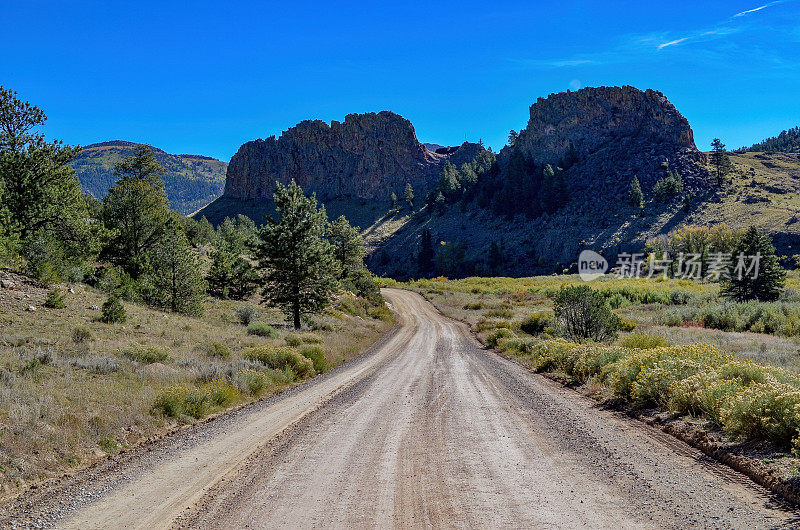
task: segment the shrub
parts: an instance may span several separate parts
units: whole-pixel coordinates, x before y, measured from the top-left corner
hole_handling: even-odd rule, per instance
[[[259,336],[263,337],[278,338],[278,332],[271,326],[262,322],[251,322],[247,327],[247,334]]]
[[[738,392],[725,402],[720,411],[720,420],[726,432],[752,439],[764,438],[784,447],[797,441],[800,428],[800,390],[796,387],[772,381],[762,383],[755,383]]]
[[[301,345],[302,341],[300,337],[296,335],[292,334],[286,336],[284,340],[285,340],[287,346],[293,347],[297,347]]]
[[[619,347],[608,347],[597,345],[582,346],[574,365],[572,375],[581,381],[585,381],[592,377],[596,377],[600,380],[605,380],[608,373],[606,367],[610,366],[629,353],[629,351]]]
[[[116,296],[110,296],[104,303],[102,307],[101,321],[107,323],[124,323],[126,320],[126,312],[124,307],[120,301]]]
[[[508,319],[513,317],[513,313],[510,309],[506,308],[496,308],[486,311],[483,315],[484,318],[504,318]]]
[[[238,389],[226,383],[216,381],[197,387],[193,387],[185,385],[179,385],[168,388],[159,394],[153,406],[153,412],[159,412],[170,417],[179,417],[188,416],[196,419],[200,419],[208,415],[216,407],[225,407],[235,402],[239,396]]]
[[[44,303],[44,307],[55,309],[64,309],[66,306],[64,299],[64,295],[57,289],[51,289],[48,293],[47,297]]]
[[[267,376],[258,370],[247,369],[237,373],[233,379],[234,383],[239,390],[243,392],[246,392],[254,396],[258,396],[262,394],[269,385],[270,382]]]
[[[632,333],[620,339],[619,343],[622,347],[634,349],[649,349],[658,347],[669,346],[669,344],[665,338],[660,336],[644,333]]]
[[[73,343],[79,344],[87,342],[93,340],[93,335],[89,327],[84,325],[80,325],[75,327],[72,331],[71,336]]]
[[[327,362],[323,350],[317,346],[307,346],[300,349],[299,353],[313,362],[314,371],[317,373],[324,373],[328,368]]]
[[[226,407],[237,401],[239,397],[239,393],[237,388],[227,383],[217,380],[218,381],[213,381],[203,386],[202,389],[208,396],[209,401],[214,405],[220,407]]]
[[[258,316],[258,312],[257,308],[249,304],[241,306],[236,309],[236,316],[238,320],[241,324],[245,326],[249,326]]]
[[[385,304],[378,305],[380,306],[373,307],[368,310],[368,314],[371,318],[380,320],[385,321],[392,321],[393,315],[391,311]]]
[[[208,356],[216,358],[227,359],[231,357],[231,353],[228,347],[223,344],[215,341],[208,344],[206,352]]]
[[[133,345],[122,350],[122,354],[126,357],[134,361],[144,364],[150,364],[167,360],[170,355],[169,351],[165,349],[154,347],[150,347],[139,345]]]
[[[300,335],[300,339],[301,339],[303,343],[316,344],[321,344],[323,341],[321,337],[312,333],[305,333]]]
[[[497,347],[501,339],[510,338],[514,336],[513,332],[508,329],[504,328],[499,328],[493,332],[488,335],[486,341],[488,346],[493,347]]]
[[[473,303],[468,303],[463,306],[464,311],[465,310],[480,310],[484,308],[484,304],[480,302],[477,302]]]
[[[619,318],[619,328],[618,326],[619,331],[627,332],[631,332],[636,328],[637,324],[636,322],[628,319]]]
[[[534,313],[530,315],[524,320],[519,325],[521,331],[530,335],[538,335],[544,332],[549,327],[551,322],[550,315],[541,312],[539,313]]]
[[[290,369],[297,377],[302,378],[314,375],[314,366],[312,361],[291,348],[287,347],[276,347],[269,344],[258,346],[245,349],[242,354],[243,358],[260,362],[266,366],[276,370],[283,370]]]
[[[544,341],[535,346],[531,353],[535,359],[534,368],[537,371],[541,371],[558,370],[567,374],[572,375],[575,364],[578,358],[578,344],[565,341],[561,340]]]
[[[580,342],[589,339],[597,341],[603,341],[612,339],[616,336],[620,323],[619,317],[612,312],[602,294],[584,285],[577,286],[565,286],[560,289],[554,300],[554,310],[559,333],[566,338]]]

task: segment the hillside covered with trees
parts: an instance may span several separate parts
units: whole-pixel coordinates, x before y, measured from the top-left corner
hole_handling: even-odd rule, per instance
[[[799,126],[782,131],[778,136],[768,138],[747,148],[740,149],[740,151],[761,152],[776,153],[774,152],[793,153],[800,152],[800,126]]]
[[[167,195],[171,208],[183,214],[189,214],[201,208],[221,195],[224,187],[227,163],[206,156],[186,154],[170,154],[160,149],[151,147],[154,157],[164,169],[163,178]],[[83,147],[70,164],[75,170],[84,191],[99,199],[104,198],[117,179],[114,173],[114,166],[127,156],[131,155],[138,144],[131,142],[119,140],[92,144]]]

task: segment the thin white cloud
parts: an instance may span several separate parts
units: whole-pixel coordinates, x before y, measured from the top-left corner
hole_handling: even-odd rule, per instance
[[[681,38],[666,42],[658,45],[656,48],[660,50],[667,47],[676,45],[686,41],[690,38],[688,37],[683,37],[685,38]]]
[[[743,16],[747,15],[751,13],[757,12],[777,4],[782,3],[783,0],[777,0],[760,6],[753,9],[747,10],[737,13],[733,16],[734,18]]]
[[[652,53],[669,53],[674,48],[681,48],[685,46],[724,40],[733,34],[757,31],[770,27],[787,35],[791,32],[790,40],[800,40],[800,28],[793,28],[787,33],[787,27],[773,24],[767,26],[761,21],[740,18],[772,6],[792,2],[796,0],[775,0],[754,8],[737,13],[715,24],[683,35],[668,31],[623,35],[616,46],[605,50],[580,54],[566,58],[542,59],[508,59],[523,66],[546,68],[565,68],[627,62],[641,59]],[[692,52],[697,59],[705,51],[700,47],[694,47]]]

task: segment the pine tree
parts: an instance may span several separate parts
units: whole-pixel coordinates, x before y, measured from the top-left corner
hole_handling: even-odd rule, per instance
[[[434,199],[434,207],[437,213],[441,214],[445,211],[446,200],[444,196],[440,190],[436,195]]]
[[[503,263],[503,256],[501,251],[496,242],[492,242],[489,249],[488,258],[488,265],[491,273],[494,274],[499,270]]]
[[[396,208],[397,202],[397,195],[393,192],[391,192],[390,199],[390,209],[393,210]]]
[[[782,268],[779,259],[776,255],[774,246],[768,236],[759,232],[755,227],[751,226],[734,248],[733,257],[729,270],[729,277],[724,284],[721,292],[725,297],[738,301],[756,300],[761,301],[774,301],[780,296],[785,282],[786,274]],[[757,270],[750,271],[746,270],[751,264],[751,258],[758,256],[758,263]],[[744,270],[736,270],[740,265],[738,256],[744,256]]]
[[[202,303],[207,289],[207,284],[202,275],[198,256],[189,244],[185,234],[177,223],[172,221],[167,224],[164,234],[148,252],[149,267],[142,279],[144,298],[147,303],[156,307],[174,312],[191,315],[200,315],[203,309]]]
[[[413,205],[414,197],[414,192],[411,183],[406,183],[404,190],[404,201],[408,204],[409,208],[413,210],[414,204]]]
[[[249,298],[255,291],[259,284],[259,276],[251,262],[243,256],[239,256],[235,258],[232,266],[233,274],[230,289],[230,296],[235,299],[241,300]]]
[[[510,130],[508,137],[507,145],[511,147],[513,147],[518,139],[519,135],[515,130]]]
[[[731,171],[731,164],[729,156],[724,145],[719,138],[715,138],[712,142],[712,151],[710,155],[710,160],[712,165],[715,169],[717,182],[718,187],[722,185],[724,181],[724,177]]]
[[[225,248],[218,248],[212,255],[212,264],[206,277],[208,284],[209,294],[219,298],[226,299],[230,297],[232,285],[234,281],[234,267],[235,256]]]
[[[430,230],[426,228],[422,232],[421,236],[420,249],[418,256],[418,268],[421,275],[427,276],[434,270],[434,254],[432,238]]]
[[[643,208],[644,198],[643,194],[638,177],[634,176],[630,183],[628,194],[628,203],[632,206],[639,209]]]
[[[327,234],[328,241],[333,245],[334,254],[341,270],[341,278],[345,278],[356,271],[361,269],[364,265],[363,260],[365,255],[364,242],[360,235],[360,228],[351,226],[343,215],[334,221],[329,223],[327,229]]]
[[[459,179],[459,174],[457,168],[447,160],[442,170],[439,182],[439,192],[443,195],[445,199],[451,200],[455,198],[461,190],[461,185]]]
[[[550,213],[554,212],[557,208],[557,200],[556,177],[555,172],[551,165],[547,163],[542,170],[542,187],[540,196],[541,198],[541,207],[545,212]]]
[[[38,128],[46,121],[45,113],[37,107],[19,99],[17,93],[0,86],[0,236],[7,243],[15,241],[25,246],[31,239],[46,240],[51,247],[56,246],[58,254],[75,261],[92,260],[99,248],[97,225],[89,222],[89,213],[74,171],[68,164],[79,153],[80,149],[62,145],[60,141],[47,142]]]
[[[336,288],[339,269],[332,245],[324,238],[327,224],[327,217],[324,207],[318,208],[315,195],[307,197],[293,179],[287,187],[278,182],[273,197],[278,219],[267,217],[267,224],[260,230],[260,240],[256,253],[264,284],[263,295],[266,302],[285,310],[290,317],[295,329],[300,329],[302,315],[321,310],[329,304],[331,295]]]
[[[163,169],[153,156],[149,147],[139,145],[132,156],[127,157],[115,166],[115,172],[120,178],[116,185],[111,188],[103,202],[103,219],[107,227],[115,231],[115,235],[103,252],[112,262],[119,265],[134,278],[138,278],[147,268],[145,258],[148,251],[156,245],[165,234],[166,227],[171,217],[163,181],[160,176]]]

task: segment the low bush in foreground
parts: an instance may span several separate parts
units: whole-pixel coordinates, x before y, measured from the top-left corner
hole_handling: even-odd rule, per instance
[[[519,339],[515,337],[498,335],[494,341],[500,350],[536,370],[564,373],[580,382],[593,381],[604,385],[615,395],[642,406],[657,406],[678,413],[704,414],[731,435],[750,440],[768,440],[781,447],[792,446],[800,452],[800,376],[783,369],[765,366],[749,361],[736,360],[732,355],[708,344],[673,346],[659,345],[657,338],[641,335],[617,345],[581,344],[559,340]]]
[[[121,353],[126,357],[134,361],[144,364],[150,364],[158,362],[162,362],[168,359],[170,355],[169,351],[162,348],[142,346],[143,345],[135,345],[124,348]]]
[[[60,290],[56,289],[51,289],[48,293],[47,297],[44,303],[45,307],[53,309],[62,309],[66,308],[64,297]]]
[[[109,323],[124,323],[126,320],[126,312],[124,306],[116,296],[110,296],[102,306],[102,313],[100,319],[102,322]]]
[[[619,345],[626,348],[637,349],[649,349],[658,347],[669,346],[667,340],[663,337],[646,333],[632,333],[619,339]]]
[[[251,322],[247,327],[247,333],[250,335],[254,335],[263,337],[278,338],[278,332],[271,326],[267,324],[260,322]]]
[[[266,366],[275,370],[291,370],[292,373],[299,378],[303,378],[313,376],[315,372],[314,365],[312,360],[302,355],[292,348],[288,347],[276,347],[270,344],[258,346],[245,349],[242,354],[243,358],[259,362]]]
[[[321,373],[327,371],[327,362],[322,348],[315,346],[307,346],[300,349],[299,353],[312,361],[315,373]]]
[[[225,382],[216,381],[199,386],[179,385],[171,387],[159,394],[152,409],[169,417],[179,417],[186,416],[197,419],[201,419],[214,411],[228,406],[240,399],[239,389]]]

